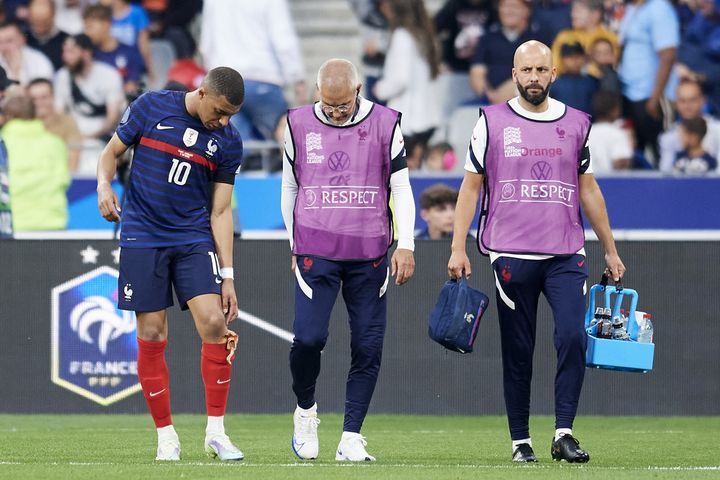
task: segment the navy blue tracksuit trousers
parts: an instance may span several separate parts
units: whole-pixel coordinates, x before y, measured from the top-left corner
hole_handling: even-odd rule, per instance
[[[300,408],[310,408],[315,402],[314,393],[321,362],[321,353],[327,341],[331,313],[340,288],[348,311],[351,336],[351,364],[346,386],[344,431],[359,433],[375,388],[380,367],[383,342],[386,325],[386,293],[389,277],[387,255],[374,261],[333,261],[311,256],[298,256],[296,271],[295,317],[293,327],[294,339],[290,352],[290,367],[293,379],[293,388]]]
[[[492,264],[496,280],[496,297],[499,314],[502,352],[504,393],[510,433],[513,440],[529,438],[530,393],[536,332],[536,319],[539,296],[543,292],[551,307],[554,318],[554,343],[557,353],[557,368],[555,380],[555,406],[556,428],[572,428],[585,373],[586,334],[584,326],[585,295],[587,272],[584,255],[559,256],[544,260],[527,260],[501,256]]]

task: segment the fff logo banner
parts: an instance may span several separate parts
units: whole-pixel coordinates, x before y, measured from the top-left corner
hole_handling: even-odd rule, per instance
[[[102,405],[107,406],[141,390],[137,374],[136,319],[134,313],[117,309],[118,289],[118,270],[107,266],[102,266],[53,288],[52,294],[51,370],[53,383]]]

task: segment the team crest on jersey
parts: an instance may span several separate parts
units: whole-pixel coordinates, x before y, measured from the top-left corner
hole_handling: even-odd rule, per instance
[[[187,147],[191,147],[195,145],[197,141],[199,135],[198,131],[191,128],[186,128],[183,137],[183,142]]]
[[[216,141],[212,138],[208,141],[207,146],[206,155],[209,157],[213,157],[215,153],[216,153],[218,149],[218,145]]]
[[[102,266],[55,287],[52,291],[51,379],[53,383],[102,405],[109,405],[141,390],[137,375],[136,319],[133,312],[117,310],[118,293],[131,298],[133,293],[131,284],[125,285],[122,292],[118,292],[118,270],[107,266]]]

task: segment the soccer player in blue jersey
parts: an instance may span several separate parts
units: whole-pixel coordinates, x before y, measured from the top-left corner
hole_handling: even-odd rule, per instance
[[[157,460],[180,460],[180,443],[171,419],[169,378],[164,353],[167,344],[168,326],[166,309],[173,305],[172,286],[183,310],[189,308],[202,341],[201,364],[208,418],[205,441],[205,452],[222,460],[242,460],[244,455],[225,434],[223,423],[231,377],[231,362],[237,337],[226,325],[237,317],[237,301],[233,281],[233,224],[230,204],[234,180],[242,158],[242,142],[238,133],[229,123],[230,117],[238,112],[244,98],[244,83],[240,74],[228,67],[218,67],[209,72],[198,89],[188,93],[165,91],[144,93],[127,109],[115,133],[101,154],[97,171],[99,211],[106,220],[120,223],[119,309],[135,311],[137,316],[138,356],[137,368],[144,395],[158,432]],[[131,174],[122,211],[111,185],[119,157],[132,145],[134,151]]]

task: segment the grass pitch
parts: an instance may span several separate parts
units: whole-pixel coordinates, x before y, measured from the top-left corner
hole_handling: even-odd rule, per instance
[[[321,450],[319,459],[311,462],[297,460],[290,448],[292,414],[283,415],[228,415],[225,429],[246,455],[245,461],[223,463],[207,458],[203,451],[205,417],[198,415],[175,415],[174,420],[182,442],[182,461],[170,464],[154,462],[156,438],[149,415],[0,415],[0,479],[70,479],[77,480],[206,478],[211,479],[388,479],[569,479],[720,478],[720,417],[578,417],[574,430],[591,456],[590,464],[574,465],[552,461],[549,452],[554,420],[549,417],[532,417],[533,446],[540,462],[531,466],[510,463],[510,444],[504,417],[445,417],[369,415],[362,432],[368,438],[368,451],[379,459],[374,463],[352,464],[335,462],[334,453],[343,426],[340,415],[321,414],[320,436]]]

